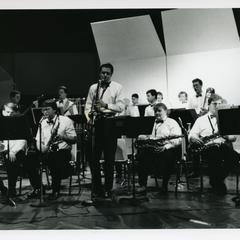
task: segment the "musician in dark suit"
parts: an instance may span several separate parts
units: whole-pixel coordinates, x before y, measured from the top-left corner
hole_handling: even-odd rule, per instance
[[[136,191],[139,193],[146,193],[147,187],[147,181],[149,173],[152,171],[157,174],[161,173],[163,177],[162,188],[162,193],[167,193],[168,189],[168,183],[171,173],[173,169],[176,158],[179,151],[179,147],[181,143],[181,138],[177,138],[169,140],[164,140],[161,147],[158,153],[151,148],[147,149],[139,149],[137,158],[139,162],[139,186]],[[154,106],[154,110],[156,119],[153,128],[151,136],[141,135],[139,137],[140,140],[154,139],[155,140],[162,138],[167,138],[173,136],[181,136],[181,129],[178,123],[174,119],[167,117],[167,109],[166,105],[162,103],[159,103]]]
[[[224,180],[228,175],[230,170],[235,167],[239,158],[238,154],[234,151],[231,142],[236,140],[236,136],[223,136],[225,137],[218,136],[218,128],[216,116],[218,107],[222,104],[222,98],[216,94],[212,94],[208,101],[208,106],[209,110],[207,114],[198,118],[194,124],[189,134],[189,140],[192,146],[192,150],[197,149],[203,150],[200,153],[208,165],[208,172],[210,180],[210,184],[212,187],[214,193],[219,194],[226,194],[226,186]],[[204,137],[206,139],[211,139],[207,143],[203,141]]]
[[[93,153],[92,157],[90,161],[90,165],[92,177],[92,199],[100,197],[110,197],[112,193],[114,167],[115,155],[117,144],[117,138],[110,134],[107,136],[105,135],[103,126],[105,118],[110,115],[112,116],[123,111],[125,106],[124,105],[122,93],[122,86],[118,83],[111,80],[114,68],[113,68],[112,64],[108,63],[100,66],[99,79],[98,83],[96,83],[90,86],[86,102],[85,109],[85,114],[89,124],[92,124],[93,115],[96,120],[94,123],[95,129],[94,140],[93,144],[94,148],[92,152]],[[105,159],[104,167],[105,183],[103,188],[101,181],[101,176],[100,161],[102,158],[102,153],[104,153],[104,161]]]

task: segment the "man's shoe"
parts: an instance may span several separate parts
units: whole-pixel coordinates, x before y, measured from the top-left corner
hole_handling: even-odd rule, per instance
[[[112,191],[106,191],[105,194],[104,198],[105,197],[107,199],[111,199],[112,197]]]
[[[135,189],[136,193],[137,193],[141,194],[146,193],[147,188],[145,187],[147,186],[142,186],[138,187]]]
[[[30,192],[27,196],[28,199],[34,199],[39,198],[41,194],[41,190],[39,189],[34,189],[34,190]]]

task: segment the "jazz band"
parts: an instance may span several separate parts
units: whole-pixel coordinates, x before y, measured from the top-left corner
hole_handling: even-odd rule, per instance
[[[85,106],[84,112],[86,119],[91,148],[88,158],[91,174],[92,187],[91,192],[91,199],[102,198],[111,198],[113,193],[115,153],[117,146],[117,137],[111,134],[105,135],[103,126],[106,118],[116,116],[125,110],[127,115],[134,117],[139,117],[138,104],[138,94],[132,94],[132,105],[125,107],[121,84],[111,80],[114,70],[113,64],[107,63],[100,66],[99,71],[99,78],[96,83],[90,86]],[[210,184],[215,194],[225,194],[227,190],[224,180],[237,164],[239,157],[232,147],[232,143],[236,140],[236,136],[219,136],[216,115],[218,107],[225,101],[215,93],[215,89],[209,87],[205,94],[202,89],[203,84],[202,80],[197,78],[192,81],[193,87],[197,94],[188,100],[188,95],[184,90],[178,94],[180,103],[175,107],[195,109],[199,116],[193,125],[188,135],[189,145],[193,152],[198,153],[207,161]],[[148,175],[153,171],[163,177],[161,193],[166,194],[168,190],[168,184],[177,157],[181,156],[182,128],[178,122],[168,116],[168,109],[164,101],[162,93],[150,88],[146,93],[149,104],[145,109],[144,116],[156,116],[151,135],[140,135],[136,141],[138,168],[138,177],[139,185],[135,193],[146,193]],[[79,114],[76,105],[67,98],[68,90],[65,86],[60,86],[58,90],[59,100],[45,100],[43,104],[43,115],[39,123],[37,134],[35,138],[37,150],[43,155],[45,160],[44,164],[49,168],[52,181],[52,191],[49,200],[55,200],[60,196],[61,180],[71,175],[73,170],[72,159],[72,150],[77,142],[77,135],[73,121],[67,116]],[[29,199],[39,197],[41,184],[37,165],[33,166],[26,159],[27,140],[11,140],[0,143],[0,150],[6,160],[6,166],[8,177],[8,189],[0,179],[0,190],[3,195],[12,198],[16,198],[16,183],[19,172],[20,164],[27,171],[33,191],[28,194]],[[21,108],[19,104],[21,93],[14,90],[10,95],[11,102],[4,105],[2,111],[2,116],[13,116],[19,113]],[[100,159],[104,159],[104,185],[102,181]],[[5,151],[10,145],[8,157]]]

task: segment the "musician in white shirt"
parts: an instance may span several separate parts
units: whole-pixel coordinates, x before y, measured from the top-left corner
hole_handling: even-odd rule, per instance
[[[76,143],[76,132],[73,125],[72,120],[65,116],[57,115],[57,106],[55,101],[51,100],[46,100],[43,105],[43,113],[45,118],[40,121],[41,126],[38,130],[36,138],[37,144],[37,148],[42,151],[43,154],[47,154],[47,164],[50,170],[52,178],[52,193],[50,196],[51,200],[57,199],[60,195],[60,191],[61,179],[68,177],[71,173],[72,169],[71,160],[71,150],[72,144]],[[41,145],[40,142],[40,135],[41,137]],[[39,134],[41,129],[41,135]]]
[[[155,89],[151,89],[146,92],[147,97],[147,101],[148,101],[150,105],[145,108],[145,112],[144,115],[145,117],[149,116],[153,116],[155,115],[154,111],[154,107],[157,103],[157,91]]]
[[[174,108],[183,108],[187,109],[189,104],[188,103],[188,95],[185,91],[181,91],[180,93],[179,91],[178,97],[179,101]]]
[[[16,182],[19,175],[21,166],[24,162],[25,154],[27,146],[27,141],[22,139],[23,140],[19,139],[20,140],[4,140],[3,143],[7,151],[9,145],[9,157],[10,158],[6,157],[6,165],[8,177],[8,194],[9,198],[16,197]],[[17,104],[13,103],[8,103],[4,105],[2,113],[3,116],[13,116],[18,114],[18,108]]]
[[[126,115],[128,115],[134,117],[139,117],[140,115],[138,107],[139,95],[137,93],[133,93],[135,94],[132,94],[131,99],[132,99],[132,103],[130,106],[129,104],[126,111]]]
[[[163,177],[162,189],[162,193],[167,193],[168,189],[168,183],[170,176],[171,172],[174,167],[174,163],[178,154],[180,150],[179,148],[181,143],[181,137],[178,138],[177,136],[181,136],[181,129],[179,125],[175,120],[168,117],[167,114],[167,109],[166,105],[162,103],[159,103],[154,106],[154,110],[156,118],[153,128],[151,136],[140,135],[138,139],[145,140],[149,138],[155,140],[161,138],[176,137],[176,138],[163,141],[163,144],[159,153],[154,152],[150,149],[140,149],[138,153],[139,167],[139,184],[140,186],[137,190],[137,192],[146,192],[147,180],[150,170],[154,168],[157,174],[160,172]]]
[[[117,144],[117,138],[113,134],[106,136],[104,126],[104,122],[107,116],[113,116],[123,111],[125,106],[123,100],[122,90],[122,86],[118,83],[110,80],[112,76],[114,69],[111,63],[107,63],[100,66],[99,79],[98,83],[96,83],[90,86],[86,102],[85,109],[85,115],[89,123],[91,123],[93,115],[97,116],[95,122],[94,149],[92,152],[92,156],[90,161],[90,165],[92,177],[92,197],[93,201],[96,197],[110,197],[112,193],[114,167],[115,155]],[[105,180],[104,187],[102,186],[101,177],[101,173],[100,162],[102,154],[104,152],[105,168]]]
[[[190,98],[189,103],[188,109],[195,109],[197,114],[201,114],[201,110],[202,110],[204,104],[204,100],[203,91],[202,89],[203,83],[201,79],[195,78],[197,79],[192,80],[193,87],[196,94]]]
[[[201,152],[202,157],[207,161],[208,165],[210,184],[213,188],[213,192],[217,194],[226,194],[226,186],[224,183],[224,179],[228,174],[230,170],[232,170],[238,161],[239,157],[237,153],[233,149],[231,142],[236,140],[236,136],[226,136],[222,137],[217,135],[213,140],[208,143],[208,147]],[[189,134],[189,140],[193,149],[195,148],[205,146],[202,138],[211,136],[215,136],[218,132],[218,128],[216,116],[218,107],[222,105],[222,98],[216,94],[212,94],[208,101],[208,106],[209,110],[207,114],[198,118],[194,124]]]
[[[56,102],[58,107],[60,111],[60,114],[65,116],[74,115],[78,114],[78,112],[76,104],[71,101],[67,98],[68,90],[65,86],[60,86],[58,89],[59,100]]]

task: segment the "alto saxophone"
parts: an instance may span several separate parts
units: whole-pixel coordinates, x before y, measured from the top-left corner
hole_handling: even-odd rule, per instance
[[[190,144],[190,148],[193,153],[199,153],[205,150],[206,150],[211,147],[216,146],[218,147],[222,144],[220,143],[216,143],[215,140],[222,138],[223,138],[220,134],[216,133],[202,138],[201,139],[203,143],[204,144],[193,144],[195,143]]]
[[[163,151],[164,150],[164,146],[167,142],[167,141],[183,137],[183,135],[173,135],[171,136],[165,137],[157,139],[139,139],[135,141],[135,147],[139,150],[149,150],[155,153],[159,153]]]
[[[57,137],[58,135],[58,131],[60,124],[59,120],[58,123],[56,127],[57,128],[54,128],[50,138],[47,144],[47,152],[57,152],[59,149],[58,145],[60,142]]]

